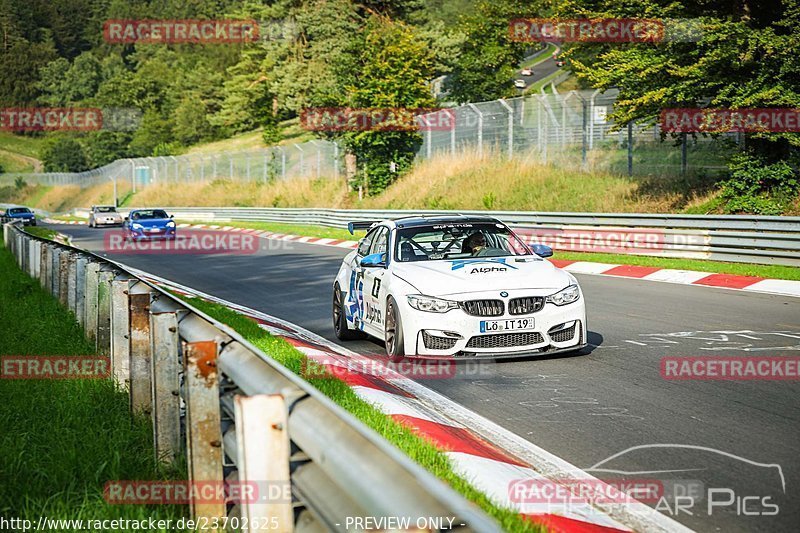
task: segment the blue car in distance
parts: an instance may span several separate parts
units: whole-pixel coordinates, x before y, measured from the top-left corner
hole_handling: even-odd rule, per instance
[[[28,207],[8,207],[2,217],[3,222],[8,222],[16,220],[21,220],[24,225],[36,226],[36,219],[34,214]]]
[[[174,240],[176,237],[176,225],[172,216],[168,215],[163,209],[138,209],[130,212],[124,220],[123,227],[123,235],[126,240],[136,240],[163,239]]]

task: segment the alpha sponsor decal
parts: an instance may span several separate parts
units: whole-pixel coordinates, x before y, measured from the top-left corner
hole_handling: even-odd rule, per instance
[[[517,267],[507,263],[505,258],[475,258],[473,259],[457,259],[451,261],[451,270],[453,271],[477,264],[487,264],[494,268],[501,268],[506,267],[512,269],[517,269]]]
[[[484,273],[497,272],[505,272],[509,269],[505,267],[474,267],[470,270],[470,274]]]
[[[381,309],[377,306],[367,301],[366,307],[365,320],[372,323],[383,324],[383,318]]]

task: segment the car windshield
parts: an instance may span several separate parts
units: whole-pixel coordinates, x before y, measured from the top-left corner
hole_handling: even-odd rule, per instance
[[[8,211],[9,214],[19,214],[30,213],[31,211],[27,208],[10,208]]]
[[[102,207],[98,207],[94,210],[97,212],[104,213],[112,213],[117,211],[114,207],[108,207],[104,206]]]
[[[401,229],[397,230],[397,236],[395,256],[399,262],[423,261],[466,258],[473,257],[493,257],[531,255],[530,251],[509,228],[499,223],[460,223],[440,224]]]
[[[167,214],[164,210],[154,209],[156,210],[147,210],[137,211],[131,214],[131,219],[134,220],[161,219],[169,218]]]

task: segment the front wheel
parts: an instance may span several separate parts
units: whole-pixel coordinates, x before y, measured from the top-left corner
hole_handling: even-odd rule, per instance
[[[404,346],[403,331],[401,322],[401,318],[394,299],[390,297],[387,303],[385,326],[385,344],[387,356],[391,362],[400,362],[404,357]]]
[[[334,331],[337,338],[344,341],[355,340],[364,338],[364,334],[360,331],[350,329],[347,324],[344,305],[344,298],[337,282],[334,287],[332,307],[332,314]]]

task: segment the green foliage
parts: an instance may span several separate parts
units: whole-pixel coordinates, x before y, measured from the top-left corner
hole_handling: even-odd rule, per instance
[[[434,59],[424,40],[420,39],[415,27],[380,16],[372,16],[367,22],[365,29],[352,40],[348,54],[342,56],[343,63],[337,69],[347,90],[347,101],[340,103],[357,108],[392,108],[411,109],[432,107],[434,102],[426,82],[433,71]],[[387,131],[377,130],[349,132],[341,136],[346,148],[356,154],[360,173],[360,181],[371,195],[380,193],[400,175],[409,169],[422,140],[421,136],[415,131]]]
[[[42,156],[45,172],[77,172],[86,170],[88,161],[82,145],[72,137],[68,136],[60,136],[51,138],[43,149]]]
[[[15,178],[14,184],[15,188],[19,191],[23,189],[27,186],[27,183],[23,177],[19,176]]]
[[[461,26],[465,35],[452,71],[444,87],[452,99],[460,103],[486,101],[504,97],[514,94],[513,75],[524,56],[526,44],[510,41],[509,36],[509,21],[514,18],[535,16],[537,8],[529,3],[516,0],[483,0],[475,7],[475,13],[464,17]]]
[[[780,161],[770,164],[760,158],[745,154],[738,154],[732,158],[730,166],[731,173],[730,178],[722,183],[722,192],[721,197],[724,201],[723,209],[730,213],[751,213],[765,215],[780,215],[797,196],[800,191],[800,177],[796,168],[792,168],[787,161]]]

